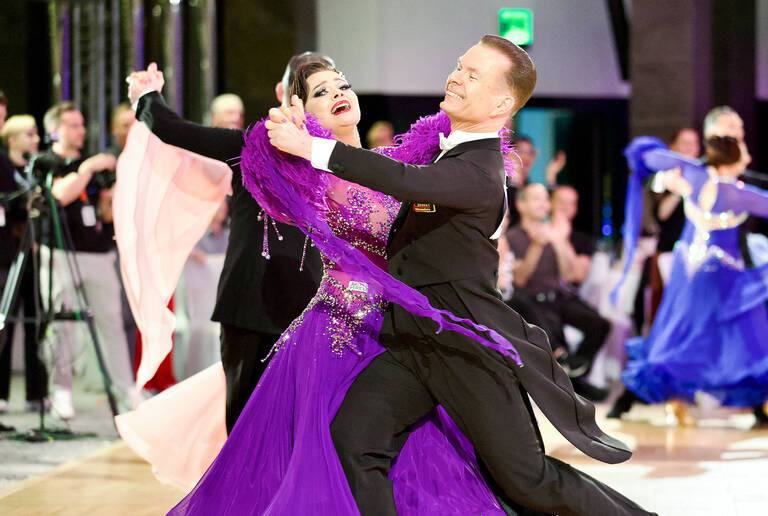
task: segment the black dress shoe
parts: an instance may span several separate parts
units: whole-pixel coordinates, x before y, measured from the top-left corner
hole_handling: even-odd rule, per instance
[[[574,379],[572,382],[574,389],[574,391],[590,401],[595,402],[601,402],[606,400],[609,394],[609,391],[595,386],[588,383],[582,379]]]
[[[765,412],[762,405],[753,407],[753,411],[756,419],[756,421],[753,428],[758,429],[764,429],[768,428],[768,416]]]
[[[634,403],[640,399],[629,390],[625,389],[624,393],[617,399],[609,412],[608,412],[606,417],[612,419],[620,419],[623,414],[629,412]]]

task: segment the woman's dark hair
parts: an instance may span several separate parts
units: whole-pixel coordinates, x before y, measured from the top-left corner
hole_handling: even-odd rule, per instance
[[[707,164],[716,167],[723,165],[728,165],[738,162],[741,156],[741,153],[738,142],[735,138],[726,136],[714,136],[707,139],[705,143],[705,149]]]
[[[333,71],[339,73],[337,69],[326,61],[313,61],[301,65],[296,71],[295,77],[290,88],[290,99],[294,95],[296,95],[306,104],[309,93],[307,85],[307,79],[314,74],[323,71]]]

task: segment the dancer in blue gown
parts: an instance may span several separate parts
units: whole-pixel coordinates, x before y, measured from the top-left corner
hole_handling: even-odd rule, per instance
[[[749,215],[768,217],[768,192],[737,181],[746,164],[747,150],[734,138],[714,137],[706,141],[707,162],[703,164],[669,151],[658,139],[642,137],[634,140],[624,153],[636,175],[644,176],[654,171],[680,168],[680,172],[664,172],[657,179],[683,196],[687,221],[681,239],[677,242],[671,277],[649,336],[630,340],[627,345],[630,360],[622,378],[627,388],[649,403],[670,400],[692,401],[697,392],[707,393],[726,406],[749,407],[764,403],[768,398],[768,259],[752,268],[745,268],[738,241],[739,227]]]

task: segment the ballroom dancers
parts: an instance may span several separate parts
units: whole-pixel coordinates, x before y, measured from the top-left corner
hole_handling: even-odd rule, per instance
[[[528,392],[552,423],[575,445],[595,458],[614,463],[629,459],[631,452],[621,443],[603,433],[594,422],[594,407],[574,393],[566,373],[557,365],[543,330],[530,326],[503,303],[495,287],[498,256],[494,240],[505,210],[503,162],[498,132],[531,95],[537,76],[528,53],[505,39],[488,35],[459,58],[457,67],[448,77],[442,108],[450,120],[450,136],[441,139],[441,150],[430,165],[416,167],[338,141],[314,137],[272,111],[267,125],[272,143],[280,150],[309,160],[315,168],[329,171],[336,177],[391,195],[403,203],[387,240],[389,273],[424,296],[435,306],[477,324],[495,329],[518,350],[524,366],[458,332],[435,333],[435,324],[392,303],[386,311],[379,339],[387,351],[376,357],[354,380],[332,424],[333,439],[360,513],[368,515],[396,515],[397,489],[393,491],[392,472],[402,461],[401,451],[413,427],[440,404],[473,445],[477,456],[509,498],[534,509],[563,515],[648,514],[644,510],[615,491],[566,464],[545,455],[528,400]]]
[[[222,272],[219,280],[217,300],[211,320],[221,322],[221,353],[226,382],[226,425],[229,432],[267,365],[262,360],[288,325],[306,306],[319,284],[321,265],[319,255],[314,248],[307,247],[302,267],[301,260],[306,237],[296,228],[285,224],[278,224],[275,229],[282,237],[281,245],[273,247],[269,260],[262,259],[263,243],[269,228],[260,218],[261,208],[244,188],[239,164],[230,161],[239,157],[243,143],[243,132],[235,129],[205,127],[182,119],[166,105],[159,91],[162,87],[162,74],[145,75],[159,83],[159,87],[136,80],[131,85],[136,106],[136,117],[164,142],[212,158],[229,163],[233,172],[232,181],[233,196],[230,206],[230,235]],[[309,58],[323,58],[317,54],[303,54],[292,57],[285,73],[295,73],[296,65]]]
[[[196,487],[169,514],[305,514],[332,515],[359,514],[331,439],[330,424],[350,384],[363,368],[383,350],[377,341],[389,289],[342,261],[334,261],[324,246],[324,273],[318,293],[278,341],[271,361],[220,453]],[[443,411],[434,411],[411,435],[409,451],[392,471],[399,514],[418,515],[506,514],[484,482],[470,445]],[[323,218],[313,223],[314,235],[322,234],[319,226],[368,258],[370,267],[386,269],[386,235],[401,205],[393,198],[329,175],[322,178],[312,170],[308,178],[328,208]],[[356,95],[344,77],[325,62],[304,64],[297,73],[295,90],[306,103],[306,108],[333,137],[353,147],[361,147],[357,126],[361,114]],[[285,158],[270,162],[259,149],[250,150],[254,140],[279,157],[269,144],[262,122],[247,137],[241,164],[247,188],[258,184],[249,171],[278,168]],[[280,209],[304,228],[302,214]],[[322,247],[325,237],[321,236],[317,244]]]
[[[730,137],[715,136],[705,140],[706,164],[669,151],[660,141],[653,138],[636,138],[624,152],[635,174],[646,175],[653,171],[681,168],[682,173],[671,171],[657,174],[657,179],[671,191],[682,195],[687,220],[681,238],[676,245],[672,271],[649,336],[628,341],[627,346],[630,359],[622,378],[627,388],[649,403],[673,400],[693,401],[697,392],[707,393],[726,406],[751,407],[763,404],[768,398],[768,316],[765,303],[768,297],[768,256],[763,256],[755,268],[746,268],[739,247],[739,227],[749,216],[768,217],[768,192],[736,180],[750,159],[743,141]],[[673,410],[682,424],[691,422],[680,404]]]

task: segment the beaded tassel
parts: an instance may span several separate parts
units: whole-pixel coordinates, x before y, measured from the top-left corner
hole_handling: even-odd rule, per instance
[[[309,240],[309,235],[306,235],[305,238],[303,246],[302,254],[299,269],[302,273],[305,260],[308,242]]]
[[[264,215],[264,219],[263,238],[262,256],[268,260],[270,259],[268,239],[268,228],[269,230],[268,221],[268,215]]]

